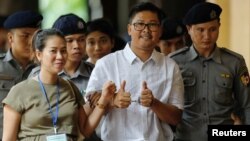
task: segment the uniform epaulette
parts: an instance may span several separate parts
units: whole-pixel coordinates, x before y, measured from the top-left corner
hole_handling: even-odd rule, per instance
[[[174,56],[182,53],[187,51],[188,49],[189,51],[189,47],[185,46],[187,47],[183,47],[183,48],[176,50],[178,51],[172,52],[167,56],[172,57]]]
[[[236,57],[242,59],[244,57],[242,55],[233,51],[223,47],[222,46],[221,50]]]
[[[1,59],[5,57],[6,55],[6,53],[0,53],[0,57]]]

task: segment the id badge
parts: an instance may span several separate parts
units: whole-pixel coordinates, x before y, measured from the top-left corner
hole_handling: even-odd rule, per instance
[[[55,134],[57,135],[52,135],[46,136],[47,141],[67,141],[67,137],[66,134]]]

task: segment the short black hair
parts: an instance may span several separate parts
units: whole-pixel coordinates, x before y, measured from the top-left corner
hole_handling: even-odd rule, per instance
[[[159,8],[153,4],[149,2],[143,2],[139,3],[135,5],[130,9],[129,16],[129,23],[133,22],[132,21],[132,20],[137,13],[144,11],[150,11],[157,14],[158,18],[160,22],[160,24],[162,20],[165,16],[164,12]]]
[[[101,32],[108,35],[109,36],[111,40],[115,38],[115,31],[113,26],[108,20],[103,18],[98,18],[100,19],[97,19],[87,22],[86,36],[91,33],[97,31]]]

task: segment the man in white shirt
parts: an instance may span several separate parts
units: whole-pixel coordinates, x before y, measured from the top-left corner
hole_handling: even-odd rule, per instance
[[[116,84],[118,92],[117,92],[112,103],[111,102],[112,108],[109,108],[103,122],[101,129],[101,136],[102,140],[109,141],[172,141],[173,135],[170,125],[175,125],[180,122],[183,106],[183,95],[184,91],[183,82],[178,65],[171,59],[161,54],[154,49],[161,35],[161,10],[154,5],[148,2],[146,3],[140,3],[132,8],[129,15],[128,33],[131,37],[131,42],[128,43],[124,49],[108,55],[99,60],[98,61],[91,75],[87,88],[87,96],[96,91],[100,91],[104,82],[111,80]]]

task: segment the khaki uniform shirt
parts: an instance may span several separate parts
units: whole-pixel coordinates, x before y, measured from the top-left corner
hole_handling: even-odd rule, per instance
[[[199,56],[193,45],[190,48],[186,47],[170,55],[177,63],[181,70],[185,87],[184,98],[184,109],[182,118],[183,118],[182,122],[177,126],[176,135],[177,139],[188,141],[207,141],[207,125],[233,124],[233,120],[231,118],[231,114],[237,105],[237,109],[241,109],[244,116],[243,119],[243,124],[250,124],[250,97],[249,74],[243,57],[240,55],[227,49],[216,47],[210,57],[206,58]]]

